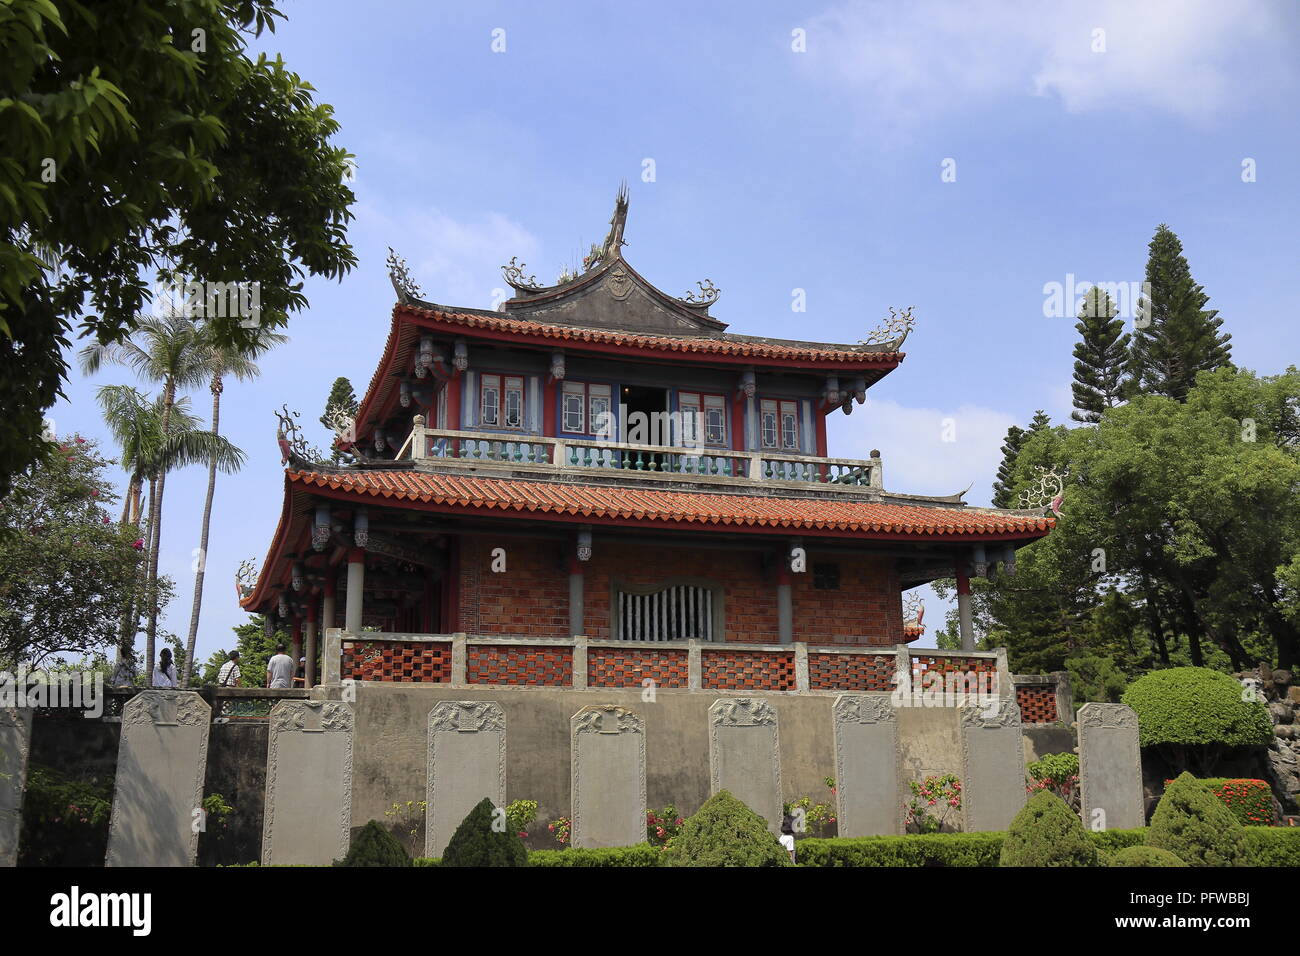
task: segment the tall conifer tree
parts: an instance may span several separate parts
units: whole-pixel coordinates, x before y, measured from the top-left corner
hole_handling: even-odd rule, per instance
[[[1050,426],[1050,417],[1040,408],[1035,414],[1027,430],[1014,425],[1009,428],[1001,450],[1004,457],[997,471],[997,477],[993,485],[992,503],[994,507],[1003,508],[1015,507],[1015,498],[1013,490],[1016,461],[1018,455],[1025,442],[1033,435]]]
[[[1130,338],[1123,330],[1124,320],[1117,317],[1118,311],[1107,292],[1094,286],[1085,295],[1076,326],[1081,338],[1073,350],[1075,361],[1072,387],[1074,411],[1071,416],[1074,421],[1093,423],[1099,421],[1103,412],[1121,402],[1124,373]]]
[[[1205,309],[1208,297],[1192,277],[1179,238],[1164,224],[1160,224],[1149,246],[1149,257],[1146,271],[1147,293],[1143,308],[1144,325],[1136,328],[1129,354],[1127,387],[1129,391],[1162,395],[1184,402],[1198,372],[1231,366],[1230,335],[1219,331],[1223,321],[1215,310]]]

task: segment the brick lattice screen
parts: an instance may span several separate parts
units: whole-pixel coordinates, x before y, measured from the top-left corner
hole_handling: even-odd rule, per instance
[[[1055,723],[1058,719],[1056,690],[1053,686],[1033,685],[1016,686],[1016,694],[1023,724],[1034,724]]]
[[[573,678],[573,656],[571,647],[539,647],[524,645],[471,645],[467,646],[467,684],[503,684],[571,687]]]
[[[788,691],[796,688],[794,653],[775,653],[705,650],[702,656],[703,685],[705,689]]]
[[[451,644],[446,642],[396,641],[369,642],[357,641],[343,647],[341,659],[341,678],[348,679],[374,681],[435,683],[449,682],[451,678]]]
[[[895,687],[895,673],[897,666],[897,656],[893,654],[868,655],[862,654],[821,654],[813,652],[809,654],[809,682],[812,690],[877,691],[892,691]]]
[[[688,652],[683,650],[622,649],[616,648],[588,647],[588,687],[641,687],[644,679],[653,679],[660,688],[683,688],[688,686],[689,678]]]

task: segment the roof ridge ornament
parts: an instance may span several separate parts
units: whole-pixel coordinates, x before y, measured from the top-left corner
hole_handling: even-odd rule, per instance
[[[524,271],[526,267],[525,263],[517,261],[517,256],[512,256],[509,262],[501,267],[503,275],[507,283],[517,290],[536,292],[542,291],[548,287],[538,284],[535,275],[525,276]]]
[[[277,441],[281,450],[282,458],[281,464],[291,464],[296,468],[323,464],[325,458],[318,449],[307,444],[306,437],[296,420],[302,416],[299,412],[289,410],[285,403],[280,411],[274,411],[278,420],[277,433]]]
[[[884,347],[888,351],[895,351],[900,348],[914,327],[915,321],[913,314],[914,305],[897,312],[893,307],[889,308],[890,318],[872,330],[868,337],[859,341],[859,345]]]
[[[692,308],[705,310],[717,301],[720,296],[720,290],[716,288],[710,279],[706,279],[696,284],[700,291],[698,298],[694,291],[689,291],[679,300]]]
[[[1059,515],[1063,498],[1064,484],[1068,476],[1068,468],[1058,472],[1055,466],[1049,468],[1042,466],[1035,466],[1034,484],[1020,493],[1019,504],[1021,509],[1042,512],[1050,509],[1054,515]]]
[[[387,263],[390,279],[400,302],[405,303],[422,298],[422,291],[416,282],[412,279],[405,259],[397,255],[390,245],[388,251]]]

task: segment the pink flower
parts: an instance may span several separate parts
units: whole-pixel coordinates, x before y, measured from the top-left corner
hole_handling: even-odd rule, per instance
[[[78,444],[83,444],[85,443],[85,439],[81,437],[76,437],[74,441]]]
[[[110,518],[106,516],[102,519],[104,524],[109,524],[110,522]]]
[[[675,820],[674,825],[678,827],[682,826],[684,822],[683,818],[679,817]]]
[[[144,543],[142,538],[138,538],[133,542],[132,547],[137,550],[142,550]]]

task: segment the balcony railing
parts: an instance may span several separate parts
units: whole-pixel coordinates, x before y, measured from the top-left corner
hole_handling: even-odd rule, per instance
[[[650,445],[574,438],[428,428],[417,422],[397,456],[456,469],[528,471],[543,473],[618,473],[620,477],[795,489],[819,488],[852,493],[883,489],[880,458],[864,460],[808,456],[773,450],[745,451],[697,446]]]

